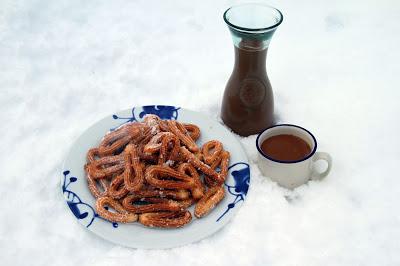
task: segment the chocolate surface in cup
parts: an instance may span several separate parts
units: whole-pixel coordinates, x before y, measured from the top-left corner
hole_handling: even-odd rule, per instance
[[[307,142],[300,138],[296,136],[287,134],[279,134],[281,135],[276,135],[268,138],[263,141],[261,145],[261,149],[264,154],[269,157],[276,160],[285,161],[295,161],[300,160],[304,158],[309,155],[311,151],[311,147]]]

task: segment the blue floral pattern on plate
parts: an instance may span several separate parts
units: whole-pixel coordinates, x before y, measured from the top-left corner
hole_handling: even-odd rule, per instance
[[[92,224],[95,218],[99,218],[105,220],[97,214],[93,207],[86,203],[82,201],[78,195],[74,192],[67,188],[72,184],[77,181],[77,177],[72,176],[67,179],[71,171],[68,170],[63,171],[64,179],[62,187],[62,191],[66,199],[68,206],[74,215],[78,220],[82,220],[82,223],[86,225],[86,227],[90,227]],[[118,223],[112,223],[113,227],[116,228],[118,227]]]
[[[131,111],[131,116],[127,117],[121,117],[117,115],[116,114],[112,115],[113,119],[118,120],[123,120],[123,122],[117,126],[113,128],[109,129],[112,131],[124,124],[129,122],[140,121],[141,121],[146,114],[154,114],[165,120],[168,119],[178,120],[178,111],[180,107],[171,106],[159,105],[149,105],[147,106],[143,106],[142,105],[141,110],[134,107]],[[135,114],[139,113],[138,116]]]
[[[239,162],[230,166],[229,169],[234,180],[234,184],[230,185],[226,183],[224,185],[226,186],[229,193],[230,194],[235,197],[233,202],[229,203],[226,210],[216,221],[220,221],[223,217],[230,209],[234,208],[237,203],[244,200],[247,194],[249,186],[250,180],[250,168],[248,164],[243,162]]]

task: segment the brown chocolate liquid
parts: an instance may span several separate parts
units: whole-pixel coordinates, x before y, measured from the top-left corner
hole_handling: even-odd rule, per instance
[[[279,135],[273,136],[263,141],[261,145],[261,149],[263,153],[272,158],[276,160],[285,161],[294,161],[301,160],[311,153],[311,148],[307,142],[296,136],[283,134]]]
[[[240,135],[245,136],[256,134],[273,124],[273,94],[266,70],[266,63],[267,49],[262,50],[252,49],[242,49],[235,46],[235,63],[233,71],[229,80],[226,86],[223,98],[221,112],[221,117],[225,124],[231,128],[235,132]]]

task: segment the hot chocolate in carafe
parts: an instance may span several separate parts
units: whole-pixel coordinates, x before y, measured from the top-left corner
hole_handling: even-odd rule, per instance
[[[224,94],[221,111],[221,117],[224,123],[239,135],[246,136],[258,133],[265,128],[271,126],[274,121],[274,104],[272,88],[267,75],[266,68],[266,60],[269,43],[275,31],[282,21],[283,17],[280,11],[272,7],[261,4],[244,4],[229,8],[224,14],[224,19],[228,26],[232,35],[234,45],[235,57],[235,62],[233,71],[230,78],[227,83]]]

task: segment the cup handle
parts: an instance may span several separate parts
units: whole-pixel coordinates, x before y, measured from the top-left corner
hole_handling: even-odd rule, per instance
[[[324,152],[316,152],[312,159],[314,163],[315,162],[319,160],[323,160],[327,162],[328,165],[326,170],[322,172],[321,173],[316,171],[314,167],[312,173],[311,178],[313,180],[320,180],[327,176],[329,173],[331,169],[332,165],[332,158],[328,153]]]

